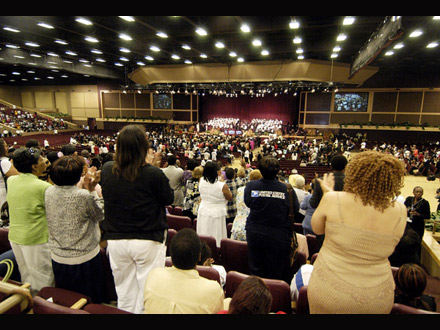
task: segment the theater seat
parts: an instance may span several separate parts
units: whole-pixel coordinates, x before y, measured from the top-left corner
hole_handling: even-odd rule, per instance
[[[43,298],[39,296],[35,296],[33,299],[33,306],[32,313],[35,314],[91,314],[84,310],[80,309],[63,306],[52,302],[50,302]]]
[[[390,313],[391,314],[440,314],[438,313],[429,311],[415,308],[410,306],[405,305],[396,303],[395,302]]]
[[[198,235],[200,239],[206,242],[209,247],[211,251],[211,256],[214,260],[215,265],[216,264],[220,264],[220,254],[218,246],[217,248],[217,243],[215,238],[213,236],[205,235],[200,235],[201,234]]]
[[[166,215],[169,228],[176,229],[174,230],[178,231],[184,228],[192,228],[192,221],[189,217],[185,216],[181,216],[170,214]]]
[[[0,254],[7,251],[12,249],[8,238],[9,229],[7,228],[0,228]]]
[[[84,299],[86,304],[93,303],[90,297],[86,295],[72,291],[60,288],[50,287],[44,287],[35,295],[42,298],[45,300],[51,298],[53,303],[66,307],[70,307],[77,303],[79,300]]]
[[[87,304],[87,305],[83,307],[83,310],[91,314],[134,314],[132,313],[124,310],[111,306],[99,304]]]
[[[233,270],[246,274],[249,274],[248,255],[248,249],[247,242],[230,239],[226,238],[221,240],[220,249],[220,256],[222,265],[225,267],[226,272]]]
[[[261,278],[268,287],[272,295],[273,299],[271,310],[274,313],[281,311],[287,314],[292,314],[292,302],[290,292],[290,286],[286,282],[281,280]],[[232,298],[236,290],[240,284],[243,280],[250,276],[236,271],[229,271],[226,276],[225,291],[225,296]]]
[[[303,286],[299,289],[298,294],[298,296],[295,309],[295,313],[298,314],[309,314],[309,307],[307,291],[307,286]]]

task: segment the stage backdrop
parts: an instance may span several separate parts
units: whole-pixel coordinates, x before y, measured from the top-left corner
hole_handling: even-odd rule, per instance
[[[199,110],[201,121],[206,121],[215,118],[237,118],[249,122],[253,119],[274,119],[281,120],[285,123],[297,123],[298,108],[298,98],[292,95],[284,94],[276,96],[266,94],[264,97],[253,97],[246,95],[240,95],[237,97],[215,96],[211,95],[199,97]]]

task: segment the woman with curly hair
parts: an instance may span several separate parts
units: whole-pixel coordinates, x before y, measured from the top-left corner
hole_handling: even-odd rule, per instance
[[[395,286],[388,257],[392,254],[404,231],[406,224],[406,209],[402,204],[393,201],[403,184],[404,170],[403,164],[393,156],[373,151],[367,151],[354,156],[347,166],[345,172],[344,191],[333,191],[334,179],[332,174],[325,175],[323,180],[319,179],[324,195],[312,218],[312,229],[317,234],[325,234],[325,240],[314,265],[314,269],[309,282],[308,295],[311,313],[336,314],[334,313],[355,314],[389,313],[393,305]]]

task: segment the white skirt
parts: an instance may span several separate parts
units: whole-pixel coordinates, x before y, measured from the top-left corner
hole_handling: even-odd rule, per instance
[[[222,210],[213,208],[203,204],[203,200],[199,208],[197,218],[197,223],[196,230],[199,235],[204,235],[213,236],[216,240],[217,247],[220,247],[221,239],[227,238],[226,219],[226,209]]]

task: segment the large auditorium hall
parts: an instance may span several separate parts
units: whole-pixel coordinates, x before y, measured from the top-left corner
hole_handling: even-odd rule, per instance
[[[280,314],[285,315],[341,314],[440,314],[440,70],[439,41],[440,16],[0,16],[0,271],[0,314]]]

